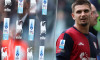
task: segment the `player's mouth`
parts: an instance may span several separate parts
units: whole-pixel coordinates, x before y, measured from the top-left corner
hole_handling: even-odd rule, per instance
[[[81,21],[86,21],[87,19],[85,16],[84,18],[80,18]]]

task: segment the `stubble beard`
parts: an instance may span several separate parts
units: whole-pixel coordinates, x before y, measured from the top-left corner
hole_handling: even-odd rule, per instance
[[[86,25],[87,27],[88,23],[83,23],[85,24],[81,24],[81,26],[85,27]]]

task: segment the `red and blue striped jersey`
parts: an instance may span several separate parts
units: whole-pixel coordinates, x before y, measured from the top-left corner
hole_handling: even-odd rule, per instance
[[[74,27],[72,27],[68,29],[62,33],[59,37],[56,42],[56,60],[81,60],[83,59],[88,60],[92,60],[90,59],[95,60],[96,60],[96,58],[98,51],[98,44],[96,43],[98,43],[96,38],[92,33],[84,34],[79,31]]]

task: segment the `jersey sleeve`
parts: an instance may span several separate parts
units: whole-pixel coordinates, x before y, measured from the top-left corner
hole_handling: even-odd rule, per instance
[[[66,33],[62,33],[59,37],[56,42],[56,60],[70,60],[70,56],[73,46],[74,42],[70,36]]]
[[[97,50],[97,55],[99,55],[100,51],[99,44],[98,43],[98,39],[96,38]]]
[[[91,53],[91,57],[92,57],[96,58],[97,56],[100,52],[99,46],[98,43],[97,37],[91,33],[90,33],[89,37],[90,36],[89,40],[90,38],[89,42],[90,40],[90,45]],[[94,47],[94,48],[93,49],[93,47]]]

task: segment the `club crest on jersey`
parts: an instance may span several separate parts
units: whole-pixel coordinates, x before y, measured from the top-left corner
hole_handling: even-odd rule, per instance
[[[94,45],[97,50],[97,46],[96,42],[93,42]]]
[[[61,40],[60,43],[59,48],[64,49],[65,41],[66,40]]]

